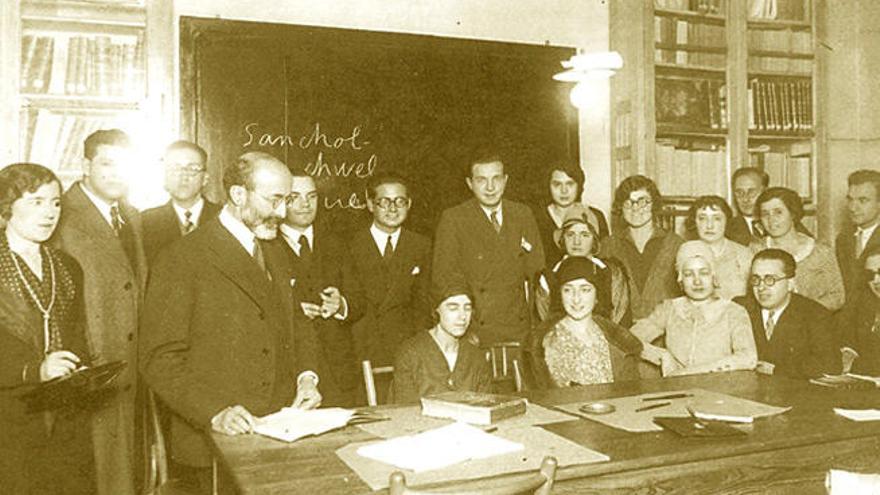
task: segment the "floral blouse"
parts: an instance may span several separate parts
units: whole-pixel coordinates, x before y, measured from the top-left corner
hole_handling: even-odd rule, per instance
[[[609,383],[614,380],[609,344],[599,326],[592,322],[587,326],[585,333],[576,332],[571,329],[561,319],[544,338],[543,343],[546,363],[551,376],[557,386],[564,387],[572,383],[584,385],[588,384]]]

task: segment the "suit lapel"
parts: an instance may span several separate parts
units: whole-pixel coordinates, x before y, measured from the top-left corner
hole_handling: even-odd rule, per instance
[[[6,328],[10,333],[31,346],[38,352],[42,352],[41,339],[39,333],[34,329],[41,329],[43,324],[40,318],[36,316],[36,312],[20,297],[10,291],[4,286],[0,284],[0,326]]]
[[[182,237],[182,227],[170,200],[162,209],[162,222],[164,226],[163,228],[167,230],[171,239],[176,239]]]
[[[123,248],[120,240],[114,233],[112,228],[107,222],[96,207],[82,190],[82,184],[77,182],[67,193],[69,197],[68,205],[70,209],[64,213],[71,216],[71,223],[78,229],[85,233],[92,239],[98,242],[93,243],[95,248],[105,252],[106,258],[124,267],[131,273],[134,260],[130,261]],[[139,230],[132,225],[135,237],[139,241]]]
[[[869,239],[865,245],[859,258],[860,261],[859,266],[863,268],[864,267],[865,255],[868,252],[869,248],[880,245],[880,225],[874,231]],[[850,236],[851,243],[855,243],[854,234]]]
[[[205,227],[209,242],[207,248],[212,254],[209,259],[219,271],[237,286],[265,311],[270,309],[270,297],[272,284],[237,239],[220,224],[219,220],[211,220]],[[272,276],[277,277],[277,270]]]

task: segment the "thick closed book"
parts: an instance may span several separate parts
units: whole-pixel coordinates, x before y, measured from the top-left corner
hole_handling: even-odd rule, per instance
[[[517,397],[482,393],[453,391],[421,397],[422,414],[426,416],[451,419],[472,424],[487,425],[511,417],[526,413],[527,401],[523,398]]]

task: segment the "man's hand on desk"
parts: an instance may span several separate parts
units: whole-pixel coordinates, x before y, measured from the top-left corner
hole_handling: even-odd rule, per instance
[[[213,417],[211,421],[212,430],[216,432],[228,435],[236,435],[253,432],[253,428],[255,423],[255,419],[249,411],[240,405],[236,405],[225,408]]]
[[[317,380],[315,374],[305,374],[299,378],[297,386],[297,392],[291,407],[308,410],[318,408],[322,400],[322,396],[318,390],[317,385]]]

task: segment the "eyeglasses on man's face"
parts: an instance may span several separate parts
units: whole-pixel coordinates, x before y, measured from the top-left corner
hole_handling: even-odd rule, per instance
[[[773,287],[777,283],[783,280],[791,278],[787,276],[771,275],[768,274],[763,276],[755,275],[750,276],[749,280],[749,284],[754,287],[756,287],[762,284],[767,287]]]
[[[175,165],[169,166],[168,171],[173,174],[177,175],[194,176],[199,174],[205,172],[205,169],[201,164],[191,163],[187,164]]]
[[[407,208],[410,204],[410,199],[406,197],[399,197],[391,198],[386,197],[376,198],[374,201],[376,205],[380,208],[385,210],[389,209],[392,205],[399,209]]]
[[[277,209],[283,205],[289,206],[293,201],[292,197],[289,195],[278,195],[271,197],[267,197],[260,193],[254,190],[250,190],[253,194],[257,196],[270,205],[273,210]]]
[[[623,202],[623,208],[628,210],[637,209],[643,209],[652,204],[653,202],[651,198],[647,197],[644,197],[634,201],[630,199],[628,199]]]

